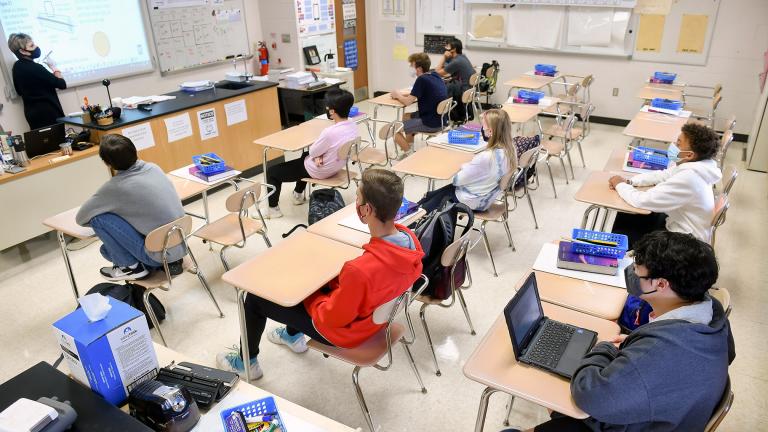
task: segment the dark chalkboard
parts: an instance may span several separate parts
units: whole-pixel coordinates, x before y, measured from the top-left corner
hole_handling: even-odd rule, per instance
[[[445,45],[455,38],[451,35],[436,35],[424,34],[424,52],[434,54],[443,54],[445,51]]]

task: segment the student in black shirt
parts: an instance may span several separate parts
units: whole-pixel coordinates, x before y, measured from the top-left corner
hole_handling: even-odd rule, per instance
[[[46,63],[52,72],[50,72],[42,65],[33,61],[41,56],[41,51],[29,35],[22,33],[15,33],[10,35],[8,42],[8,47],[18,59],[14,64],[12,70],[12,77],[16,91],[21,97],[24,104],[25,117],[31,129],[36,129],[57,123],[56,119],[64,116],[63,110],[55,89],[66,89],[66,82],[52,60],[46,58]]]

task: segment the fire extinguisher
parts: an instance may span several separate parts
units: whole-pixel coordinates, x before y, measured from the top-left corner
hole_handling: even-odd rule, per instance
[[[260,41],[258,50],[260,67],[260,76],[264,76],[268,74],[269,66],[269,54],[265,42]]]

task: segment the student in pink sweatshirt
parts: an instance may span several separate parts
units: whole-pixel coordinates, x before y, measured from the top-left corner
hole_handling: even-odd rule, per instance
[[[278,206],[282,182],[296,182],[292,197],[294,205],[302,204],[305,200],[304,195],[306,183],[300,179],[310,177],[318,179],[325,179],[333,176],[345,166],[346,160],[337,158],[338,148],[360,135],[355,121],[348,119],[349,113],[354,103],[354,97],[350,92],[338,89],[327,91],[325,99],[326,111],[328,118],[334,121],[333,125],[325,129],[318,138],[300,158],[282,163],[268,169],[267,183],[275,187],[275,193],[268,198],[269,205],[268,218],[280,218],[282,214]]]

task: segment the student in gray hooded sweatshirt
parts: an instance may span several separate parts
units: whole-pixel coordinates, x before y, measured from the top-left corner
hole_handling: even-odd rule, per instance
[[[101,268],[100,272],[108,281],[135,280],[147,277],[151,271],[163,266],[161,254],[147,251],[144,247],[145,236],[155,229],[183,216],[184,212],[175,189],[162,170],[156,165],[138,159],[135,146],[127,137],[117,134],[110,134],[101,138],[99,151],[100,158],[117,173],[97,190],[95,194],[82,205],[76,216],[76,220],[79,225],[92,227],[102,243],[101,252],[104,258],[113,263],[113,266]],[[180,260],[186,253],[182,244],[168,251],[171,274],[179,274],[181,270]]]
[[[691,235],[657,230],[645,236],[635,246],[634,264],[626,268],[625,275],[629,293],[641,297],[654,307],[650,322],[638,328],[627,336],[620,336],[614,343],[604,342],[598,344],[586,355],[571,382],[571,391],[575,404],[591,416],[582,421],[554,413],[551,420],[532,429],[537,432],[552,431],[657,431],[703,431],[725,389],[729,365],[735,357],[734,342],[722,305],[706,293],[717,280],[718,267],[712,247]]]

